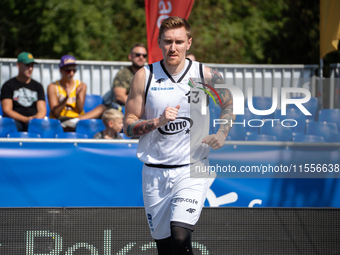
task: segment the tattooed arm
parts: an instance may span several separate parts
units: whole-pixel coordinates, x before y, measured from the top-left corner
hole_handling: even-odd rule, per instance
[[[144,135],[162,126],[166,125],[169,121],[173,121],[176,119],[178,110],[180,106],[178,105],[175,107],[167,107],[162,115],[158,118],[146,120],[141,119],[144,113],[145,97],[144,89],[145,87],[145,72],[144,68],[140,68],[136,73],[131,84],[130,92],[125,106],[124,125],[124,132],[128,137],[135,136],[139,136]]]
[[[220,119],[224,119],[228,120],[228,124],[224,125],[220,125],[218,132],[223,132],[227,138],[228,133],[231,128],[231,121],[235,121],[235,115],[233,115],[233,98],[229,90],[221,88],[219,89],[216,88],[216,90],[221,99],[222,105],[220,105],[220,101],[215,98],[216,102],[218,102],[221,108],[221,110]],[[210,68],[211,79],[211,83],[212,85],[217,84],[223,84],[223,79],[218,71],[215,70]],[[215,97],[218,97],[215,95],[214,93]]]
[[[233,99],[231,94],[229,90],[224,88],[219,89],[215,89],[221,100],[221,103],[220,101],[215,93],[212,93],[216,102],[218,103],[221,109],[220,119],[224,119],[228,120],[227,124],[221,124],[217,133],[209,136],[205,137],[202,142],[207,144],[215,150],[223,146],[225,140],[231,128],[231,121],[235,121],[235,115],[233,115]],[[208,67],[205,67],[204,73],[205,77],[205,81],[211,85],[219,84],[223,84],[223,80],[219,72],[215,70]]]
[[[178,105],[175,107],[167,107],[161,117],[153,119],[147,120],[135,120],[130,123],[132,124],[127,125],[127,130],[126,128],[125,134],[129,136],[135,136],[133,135],[139,136],[144,135],[162,126],[165,126],[168,122],[169,121],[173,121],[176,119],[178,110],[181,107]]]

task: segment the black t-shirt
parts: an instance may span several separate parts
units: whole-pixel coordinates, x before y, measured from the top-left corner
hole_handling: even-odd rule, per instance
[[[38,100],[45,100],[45,96],[43,86],[39,83],[33,79],[27,84],[19,82],[16,78],[12,78],[3,84],[1,91],[1,101],[4,99],[13,99],[13,110],[25,116],[32,116],[37,113],[37,109],[36,104]]]

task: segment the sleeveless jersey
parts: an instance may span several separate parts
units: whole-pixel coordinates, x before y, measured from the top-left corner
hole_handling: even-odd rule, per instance
[[[75,85],[72,90],[67,101],[66,106],[61,112],[59,117],[64,117],[75,118],[80,116],[78,115],[80,115],[84,114],[84,110],[79,114],[78,110],[76,106],[76,90],[79,85],[80,85],[80,81],[78,80],[74,80]],[[65,98],[67,94],[65,88],[60,85],[60,81],[56,81],[55,84],[57,85],[56,88],[56,92],[58,100],[59,103],[63,101]],[[51,118],[55,118],[51,112],[50,117]]]
[[[201,90],[193,95],[190,94],[189,78],[203,78],[203,74],[204,66],[197,62],[186,59],[186,63],[183,74],[177,81],[168,73],[161,61],[148,66],[144,68],[146,73],[145,88],[145,109],[142,119],[153,119],[161,116],[167,106],[175,107],[180,104],[176,120],[168,122],[165,126],[159,128],[145,135],[140,137],[137,152],[137,156],[142,162],[150,164],[178,165],[194,163],[207,157],[210,149],[208,145],[200,143],[209,133],[209,109],[206,115],[201,115],[201,105],[198,99],[203,96],[206,97],[205,93]],[[197,102],[197,107],[193,106],[190,100]],[[205,104],[206,109],[209,107]]]

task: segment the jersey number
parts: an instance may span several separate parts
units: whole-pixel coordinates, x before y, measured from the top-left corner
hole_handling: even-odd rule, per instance
[[[200,100],[199,95],[200,92],[198,91],[192,91],[193,96],[192,103],[196,104],[199,103]],[[191,100],[191,96],[190,95],[191,91],[187,91],[189,92],[184,95],[188,97],[188,102],[190,105]],[[207,101],[207,107],[209,104],[209,96],[210,95],[206,94],[207,98],[206,103]]]

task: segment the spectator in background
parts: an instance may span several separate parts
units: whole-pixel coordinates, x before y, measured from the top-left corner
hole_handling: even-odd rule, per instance
[[[186,58],[193,60],[191,61],[196,61],[195,55],[192,53],[187,53]]]
[[[123,125],[123,113],[115,109],[109,109],[104,112],[102,116],[102,120],[105,126],[105,130],[96,133],[93,138],[96,139],[122,139],[122,138],[118,133],[122,131]]]
[[[19,54],[17,59],[18,75],[4,83],[1,89],[1,104],[4,117],[9,117],[15,120],[18,132],[27,131],[28,123],[32,118],[44,118],[46,115],[46,110],[45,95],[43,87],[41,84],[31,78],[35,62],[32,54],[27,52],[23,52]]]
[[[147,50],[143,43],[135,43],[132,47],[128,56],[129,60],[133,63],[131,66],[121,69],[117,74],[113,82],[113,95],[115,98],[114,102],[120,105],[124,106],[126,102],[130,89],[130,85],[135,73],[141,68],[145,65],[146,61],[147,54]]]
[[[87,85],[79,80],[75,80],[74,76],[77,70],[76,67],[76,58],[70,55],[63,55],[59,65],[62,78],[59,80],[50,84],[47,89],[48,99],[51,111],[50,112],[50,118],[55,118],[60,120],[65,131],[74,131],[77,122],[82,119],[92,119],[99,118],[106,109],[105,105],[99,105],[94,109],[86,113],[85,113],[83,109],[85,101]]]

